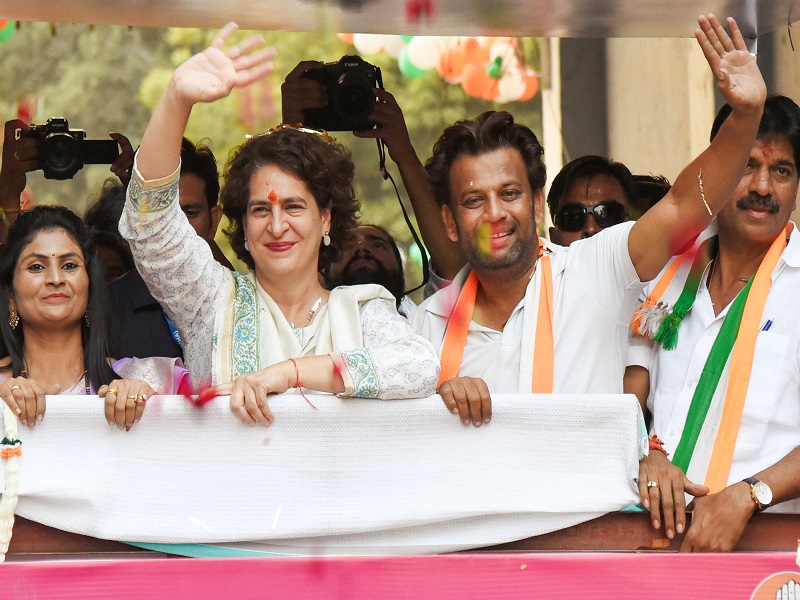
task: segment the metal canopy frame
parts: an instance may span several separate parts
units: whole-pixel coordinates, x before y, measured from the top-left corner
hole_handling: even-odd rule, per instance
[[[721,17],[732,16],[737,19],[746,37],[754,38],[759,34],[789,26],[800,17],[800,0],[399,0],[71,0],[63,2],[48,0],[4,0],[0,8],[0,19],[65,23],[113,24],[137,26],[169,26],[219,28],[225,21],[234,20],[244,29],[381,33],[424,35],[491,35],[600,38],[619,37],[691,37],[699,13],[712,12]]]

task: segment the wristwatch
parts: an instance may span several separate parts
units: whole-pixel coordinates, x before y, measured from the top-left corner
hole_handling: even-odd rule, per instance
[[[769,507],[773,500],[773,494],[771,488],[764,482],[750,476],[742,481],[750,485],[750,489],[751,497],[755,504],[759,512]]]

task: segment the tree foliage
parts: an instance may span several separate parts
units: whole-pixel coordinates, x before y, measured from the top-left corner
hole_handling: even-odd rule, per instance
[[[128,136],[136,147],[149,117],[149,108],[139,100],[138,90],[145,75],[165,60],[159,53],[163,32],[159,30],[118,27],[91,27],[84,25],[59,25],[52,28],[46,23],[25,23],[10,40],[0,45],[0,63],[2,70],[0,81],[0,116],[4,122],[16,116],[16,100],[22,96],[38,97],[37,123],[43,123],[50,116],[62,116],[68,118],[71,128],[86,130],[89,139],[106,139],[109,132],[118,131]],[[28,181],[39,203],[64,204],[81,213],[90,197],[98,195],[103,180],[112,175],[106,167],[99,164],[85,167],[72,181],[50,181],[43,178],[41,172],[28,173]]]

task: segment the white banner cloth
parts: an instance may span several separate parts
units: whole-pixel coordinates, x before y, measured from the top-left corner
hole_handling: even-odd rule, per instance
[[[534,536],[583,522],[639,501],[635,486],[641,445],[639,404],[633,396],[494,395],[492,419],[489,425],[464,427],[437,396],[421,400],[385,401],[309,396],[318,411],[294,394],[269,399],[277,420],[269,428],[244,426],[230,412],[227,398],[218,398],[200,410],[178,396],[151,398],[142,420],[127,433],[107,425],[98,397],[48,397],[46,418],[31,431],[20,424],[19,497],[16,514],[59,529],[106,539],[158,543],[207,543],[258,542],[236,546],[254,548],[309,548],[316,552],[425,552],[474,548]]]

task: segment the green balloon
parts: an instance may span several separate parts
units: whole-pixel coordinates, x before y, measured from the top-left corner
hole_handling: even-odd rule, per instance
[[[410,79],[416,79],[425,75],[425,71],[415,66],[410,60],[408,56],[407,47],[402,50],[398,59],[398,66],[401,74]]]
[[[16,21],[9,21],[6,26],[0,29],[0,43],[7,41],[15,33],[16,27]]]
[[[494,61],[487,66],[487,72],[489,76],[495,79],[500,79],[502,76],[502,57],[497,56]]]
[[[422,258],[420,249],[418,245],[415,243],[409,246],[408,253],[410,260],[416,264],[421,267],[422,265]],[[427,250],[425,255],[428,255]]]

